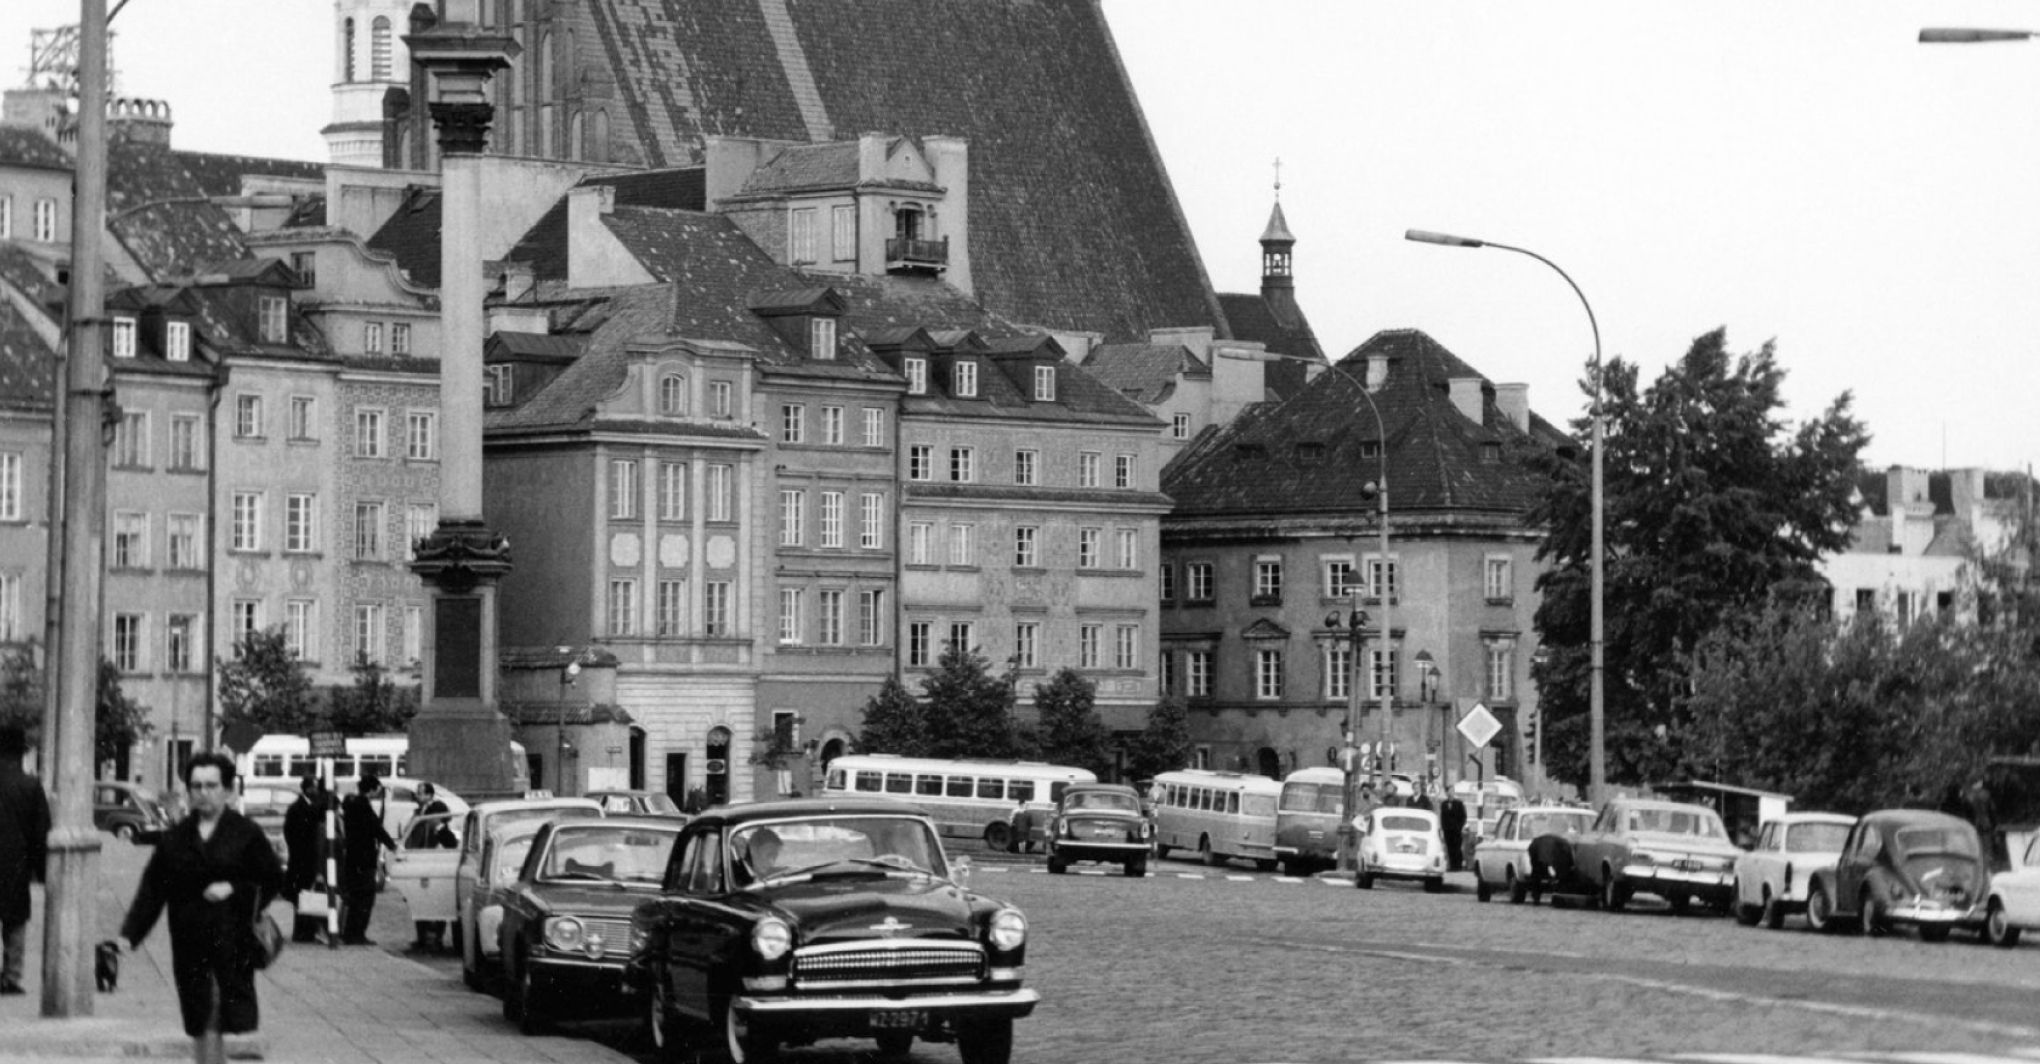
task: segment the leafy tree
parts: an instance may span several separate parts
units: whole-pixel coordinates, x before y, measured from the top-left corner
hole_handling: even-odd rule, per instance
[[[1035,755],[1050,763],[1089,769],[1103,779],[1111,771],[1110,736],[1095,708],[1095,685],[1071,668],[1065,667],[1034,689],[1034,702],[1040,719],[1035,733]]]
[[[218,695],[222,709],[222,724],[249,720],[268,733],[297,734],[306,732],[319,721],[318,708],[311,681],[301,661],[290,650],[281,626],[267,630],[248,633],[236,646],[233,660],[217,659]]]
[[[327,726],[346,735],[358,735],[405,731],[419,706],[416,688],[396,685],[390,678],[388,670],[379,663],[362,659],[353,666],[355,683],[347,687],[333,687],[327,694],[328,715]]]
[[[926,709],[896,676],[888,675],[880,689],[867,702],[863,709],[863,725],[858,738],[858,748],[863,751],[910,756],[926,756],[929,741]]]
[[[112,661],[102,658],[98,668],[95,714],[95,761],[99,763],[119,760],[138,743],[146,740],[152,733],[147,709],[128,698],[121,687],[119,670]]]
[[[1846,546],[1856,513],[1852,495],[1859,453],[1869,439],[1844,392],[1817,418],[1791,431],[1781,419],[1783,372],[1769,343],[1751,355],[1730,356],[1722,329],[1697,337],[1686,354],[1644,390],[1635,366],[1616,358],[1605,365],[1605,704],[1608,774],[1612,781],[1649,782],[1667,777],[1678,763],[1671,737],[1684,729],[1685,658],[1722,619],[1761,611],[1769,601],[1826,595],[1817,560]],[[1535,516],[1548,528],[1538,556],[1550,566],[1538,579],[1537,629],[1551,656],[1535,670],[1546,727],[1545,752],[1552,774],[1581,784],[1588,778],[1591,496],[1588,456],[1551,454],[1546,460],[1553,485]]]
[[[0,651],[0,725],[13,724],[21,727],[33,742],[40,731],[45,707],[44,673],[35,665],[33,651],[24,647]]]
[[[947,643],[935,671],[924,680],[923,698],[926,708],[928,757],[1013,758],[1023,752],[1015,720],[1013,687],[1009,679],[991,676],[987,660],[967,647]]]
[[[1129,776],[1134,780],[1148,779],[1160,773],[1186,767],[1190,761],[1192,747],[1186,705],[1176,696],[1168,696],[1161,700],[1149,713],[1144,730],[1134,743],[1126,766]]]

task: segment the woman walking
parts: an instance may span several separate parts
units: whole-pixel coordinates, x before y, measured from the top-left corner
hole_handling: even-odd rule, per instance
[[[140,944],[167,906],[169,916],[172,964],[185,1030],[194,1039],[194,1059],[200,1064],[224,1064],[224,1034],[252,1032],[259,1022],[253,971],[258,950],[253,922],[277,895],[282,877],[280,864],[262,830],[228,806],[235,774],[233,761],[217,753],[203,753],[192,758],[183,775],[193,812],[164,834],[146,868],[120,934],[132,949]]]

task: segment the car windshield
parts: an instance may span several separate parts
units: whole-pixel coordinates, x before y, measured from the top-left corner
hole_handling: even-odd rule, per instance
[[[913,816],[822,816],[741,826],[731,833],[729,846],[739,881],[754,883],[785,876],[829,873],[918,872],[946,878],[947,871],[940,845],[927,822]]]
[[[549,880],[598,880],[655,883],[661,880],[677,833],[597,821],[555,829],[539,878]]]
[[[1669,808],[1641,808],[1629,810],[1627,817],[1627,830],[1634,832],[1651,832],[1680,835],[1689,835],[1707,838],[1726,838],[1726,833],[1717,815],[1708,810]]]
[[[1786,836],[1786,851],[1794,853],[1839,853],[1852,825],[1840,823],[1805,823],[1788,826]]]
[[[1906,827],[1896,832],[1895,843],[1898,849],[1910,854],[1939,853],[1976,857],[1980,855],[1974,833],[1960,827]]]
[[[1575,812],[1557,812],[1537,813],[1524,815],[1518,837],[1531,838],[1547,834],[1577,835],[1586,830],[1591,823],[1592,814],[1585,811]]]
[[[1302,813],[1323,813],[1336,814],[1340,810],[1342,785],[1337,783],[1292,782],[1284,784],[1280,797],[1280,811]]]
[[[1140,810],[1139,800],[1132,795],[1118,792],[1076,792],[1067,796],[1064,807],[1069,810],[1101,810],[1135,812]]]
[[[1429,832],[1433,830],[1431,822],[1425,818],[1407,815],[1388,815],[1380,818],[1379,822],[1383,831],[1413,832]]]

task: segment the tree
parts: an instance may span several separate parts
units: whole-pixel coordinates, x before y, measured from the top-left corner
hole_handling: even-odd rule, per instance
[[[861,751],[908,756],[925,756],[928,748],[928,729],[925,708],[896,676],[888,675],[880,689],[867,702],[862,711],[863,725],[858,738],[858,746]]]
[[[310,678],[301,661],[290,650],[281,626],[264,631],[249,632],[236,646],[233,660],[216,659],[222,723],[252,722],[268,733],[302,734],[319,722],[318,708]]]
[[[1191,750],[1187,708],[1179,698],[1170,695],[1161,700],[1149,713],[1144,730],[1135,741],[1128,760],[1127,773],[1134,780],[1148,779],[1160,773],[1186,767],[1190,762]]]
[[[21,727],[33,742],[39,733],[45,709],[44,673],[35,665],[33,648],[14,648],[0,652],[0,725],[12,724]]]
[[[419,706],[416,688],[398,686],[390,679],[388,670],[379,663],[361,658],[353,667],[354,685],[328,689],[326,700],[328,707],[327,726],[346,735],[359,735],[405,731]]]
[[[1014,691],[1010,680],[990,675],[988,661],[967,647],[952,643],[946,645],[936,669],[923,683],[928,739],[928,756],[947,758],[1014,758],[1022,751],[1013,711]]]
[[[146,708],[128,698],[121,687],[120,672],[111,660],[102,658],[98,668],[95,714],[95,762],[120,761],[136,744],[146,740],[152,733]]]
[[[1851,398],[1844,392],[1817,418],[1791,431],[1780,418],[1784,374],[1769,343],[1753,354],[1730,356],[1722,329],[1703,335],[1647,389],[1639,390],[1637,368],[1617,358],[1605,366],[1605,704],[1608,774],[1613,781],[1646,782],[1664,779],[1677,764],[1670,737],[1681,730],[1686,656],[1725,618],[1760,612],[1770,601],[1826,596],[1817,560],[1847,545],[1855,517],[1854,474],[1868,434],[1850,412]],[[1579,783],[1588,779],[1591,494],[1587,455],[1553,452],[1544,460],[1553,485],[1534,517],[1548,528],[1537,557],[1550,565],[1537,581],[1541,597],[1535,622],[1549,658],[1534,671],[1546,728],[1544,750],[1553,775]]]
[[[1046,682],[1035,687],[1033,699],[1039,716],[1039,725],[1035,732],[1035,755],[1050,763],[1085,768],[1104,779],[1111,771],[1110,736],[1095,708],[1095,685],[1071,668],[1063,667]]]

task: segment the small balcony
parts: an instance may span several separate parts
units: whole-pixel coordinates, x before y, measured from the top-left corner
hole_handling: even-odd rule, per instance
[[[885,252],[887,272],[922,272],[939,273],[946,269],[948,257],[948,239],[930,240],[903,238],[887,238]]]

